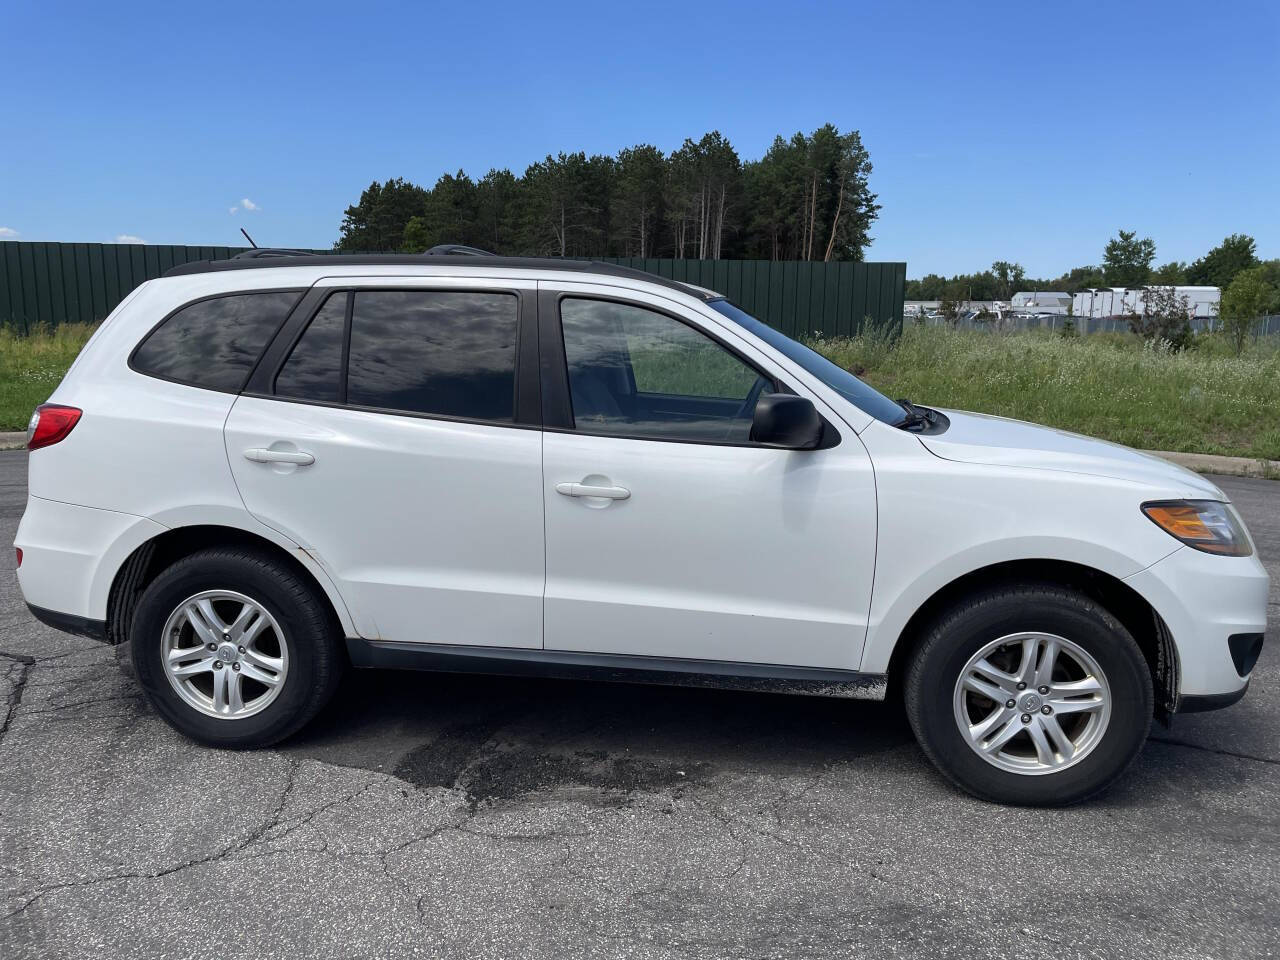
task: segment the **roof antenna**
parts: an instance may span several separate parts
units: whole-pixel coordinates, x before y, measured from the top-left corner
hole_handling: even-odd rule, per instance
[[[253,249],[258,249],[257,245],[252,238],[242,226],[240,231],[248,241]]]

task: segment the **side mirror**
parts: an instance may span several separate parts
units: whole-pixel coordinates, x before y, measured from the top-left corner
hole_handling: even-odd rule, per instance
[[[790,449],[813,449],[820,444],[823,432],[823,421],[810,400],[792,394],[777,393],[762,395],[756,404],[750,436],[751,441],[769,446]]]

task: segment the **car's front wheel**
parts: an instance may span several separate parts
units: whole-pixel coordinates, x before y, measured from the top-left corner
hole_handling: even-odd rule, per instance
[[[136,676],[159,713],[180,732],[207,744],[228,747],[266,746],[289,736],[311,719],[331,696],[343,664],[328,603],[306,579],[266,554],[240,548],[213,548],[185,557],[160,574],[144,591],[132,624],[131,649]]]
[[[951,780],[982,799],[1035,806],[1077,802],[1105,788],[1123,773],[1137,755],[1149,731],[1153,710],[1152,680],[1143,654],[1125,627],[1103,607],[1082,593],[1051,585],[1023,585],[990,590],[957,604],[932,625],[909,667],[904,690],[908,716],[925,753]]]

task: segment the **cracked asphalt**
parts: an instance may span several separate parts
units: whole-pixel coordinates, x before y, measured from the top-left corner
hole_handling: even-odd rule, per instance
[[[103,646],[46,629],[28,616],[9,568],[0,577],[0,957],[35,957],[797,957],[1266,957],[1280,954],[1280,676],[1274,638],[1280,635],[1280,485],[1270,481],[1220,478],[1247,520],[1273,577],[1271,636],[1246,699],[1223,712],[1177,718],[1171,731],[1157,727],[1133,772],[1098,801],[1057,811],[1009,809],[974,801],[947,785],[925,762],[895,705],[603,684],[384,673],[354,674],[316,724],[278,749],[231,754],[194,746],[160,722]],[[25,499],[25,452],[0,453],[0,541],[11,542]]]

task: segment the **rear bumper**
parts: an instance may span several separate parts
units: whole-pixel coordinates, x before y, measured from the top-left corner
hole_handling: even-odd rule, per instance
[[[105,643],[107,642],[106,622],[102,620],[94,620],[72,614],[63,613],[36,606],[28,603],[27,607],[33,616],[42,623],[60,631]]]
[[[166,530],[164,526],[143,517],[29,496],[14,542],[24,553],[16,575],[26,604],[60,618],[66,624],[107,620],[107,602],[113,578],[128,556],[143,543]]]
[[[1269,577],[1256,555],[1242,558],[1214,556],[1185,547],[1124,581],[1152,604],[1169,629],[1178,660],[1178,713],[1215,709],[1237,702],[1245,694],[1266,626]]]

